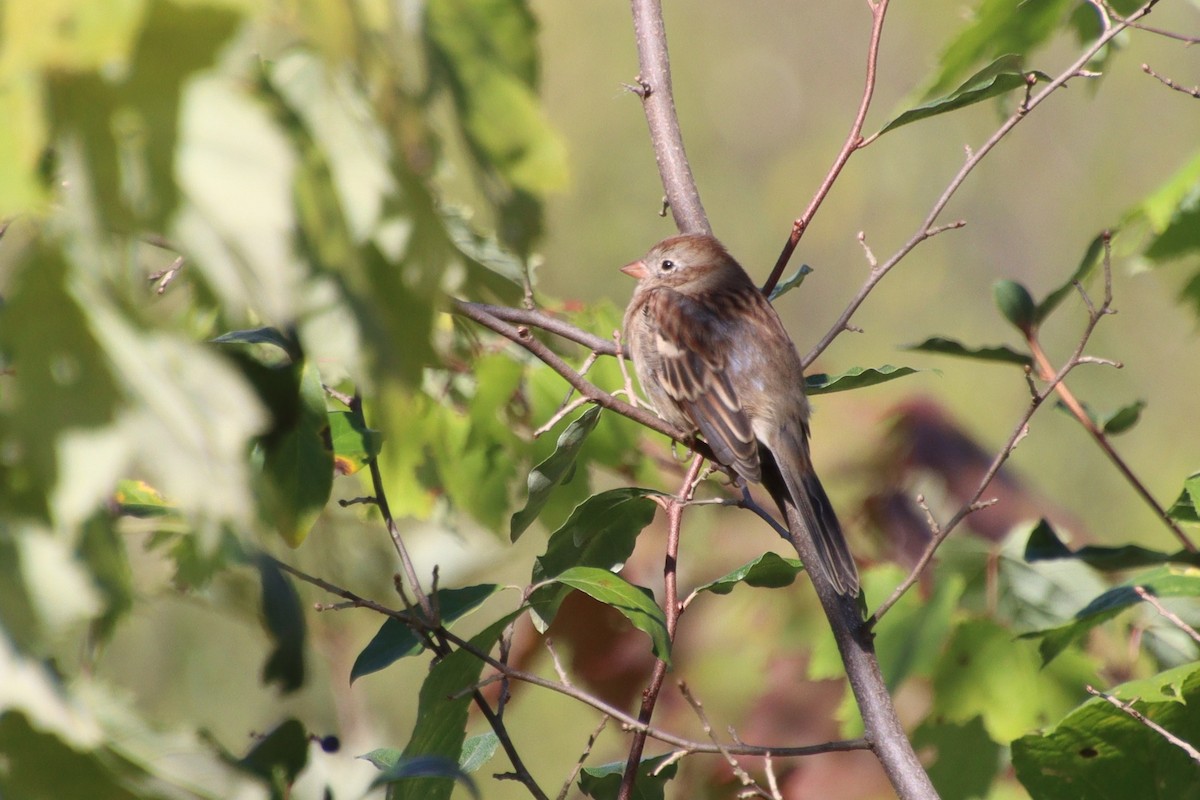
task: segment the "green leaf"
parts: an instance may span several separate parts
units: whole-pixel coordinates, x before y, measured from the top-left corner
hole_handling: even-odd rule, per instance
[[[1169,554],[1135,545],[1109,547],[1088,545],[1072,551],[1062,541],[1047,521],[1042,519],[1031,533],[1025,549],[1025,560],[1032,562],[1063,559],[1075,559],[1101,571],[1118,571],[1170,563],[1176,563],[1200,566],[1200,554],[1184,550]]]
[[[330,427],[335,469],[339,475],[352,475],[369,463],[381,452],[383,441],[383,433],[367,427],[360,408],[354,410],[329,412],[328,416]]]
[[[646,489],[628,487],[608,491],[592,496],[576,507],[566,522],[550,536],[545,553],[536,559],[531,576],[531,583],[539,584],[555,577],[572,567],[586,566],[609,570],[620,567],[631,554],[639,534],[654,518],[657,507],[651,497],[662,493]],[[544,633],[569,590],[559,586],[546,586],[536,590],[529,598],[534,625]]]
[[[1200,795],[1196,763],[1177,745],[1101,697],[1094,697],[1076,708],[1048,731],[1028,734],[1012,743],[1012,762],[1019,780],[1034,798],[1087,797],[1091,800],[1124,800],[1128,798],[1153,797],[1196,800]],[[1131,703],[1138,712],[1187,743],[1200,742],[1200,715],[1194,712],[1200,700],[1200,670],[1194,662],[1151,678],[1116,687],[1108,693]]]
[[[1184,566],[1165,565],[1132,577],[1121,585],[1103,593],[1078,612],[1071,622],[1053,628],[1022,634],[1022,639],[1040,639],[1039,649],[1043,662],[1048,664],[1074,642],[1086,635],[1093,628],[1117,616],[1120,612],[1142,601],[1133,588],[1139,586],[1158,597],[1200,597],[1200,568]]]
[[[891,381],[921,371],[910,367],[897,367],[890,365],[883,365],[877,368],[867,368],[855,367],[837,375],[818,373],[805,377],[805,392],[811,395],[826,394],[863,388]]]
[[[1082,282],[1088,277],[1098,264],[1102,263],[1105,250],[1105,244],[1112,233],[1105,232],[1098,235],[1091,241],[1075,271],[1067,281],[1049,294],[1037,305],[1035,315],[1035,322],[1039,324],[1045,320],[1069,293],[1075,290],[1075,285]]]
[[[1027,77],[1050,81],[1049,76],[1037,71],[1026,72],[1022,68],[1023,57],[1013,54],[1007,54],[1000,57],[971,77],[950,94],[922,104],[899,115],[882,128],[881,134],[910,123],[971,105],[1009,92],[1019,88],[1023,90],[1028,87]]]
[[[469,708],[472,701],[471,687],[478,682],[483,662],[469,651],[459,649],[452,652],[432,666],[420,690],[417,718],[412,735],[402,754],[403,760],[432,756],[448,761],[456,767],[463,748]],[[392,784],[389,800],[449,800],[457,777],[441,776],[435,777],[409,777]],[[490,651],[518,611],[501,618],[471,639],[472,646],[479,651]]]
[[[992,740],[983,725],[980,716],[962,723],[952,723],[928,717],[913,733],[913,745],[919,752],[936,754],[936,760],[926,769],[941,800],[971,800],[988,796],[989,789],[1003,762],[1001,745]]]
[[[1100,419],[1099,423],[1103,432],[1108,435],[1116,435],[1126,432],[1139,422],[1141,411],[1146,407],[1146,401],[1138,400],[1133,403],[1122,407]]]
[[[263,683],[277,683],[283,693],[291,693],[302,687],[305,679],[304,651],[306,636],[306,625],[299,597],[294,587],[272,559],[262,554],[254,560],[260,576],[262,612],[265,625],[274,646],[263,667]]]
[[[979,717],[993,742],[1007,742],[1046,722],[1058,713],[1065,713],[1079,698],[1078,674],[1070,674],[1069,680],[1058,681],[1054,673],[1043,669],[1035,648],[1028,643],[1014,639],[1014,632],[993,621],[981,618],[964,621],[953,633],[935,669],[931,693],[934,699],[933,718],[963,724]]]
[[[556,487],[573,472],[576,459],[584,443],[600,418],[601,410],[600,406],[592,406],[568,426],[558,438],[555,451],[546,459],[533,468],[528,477],[528,498],[525,506],[513,515],[510,524],[510,537],[514,543],[536,518]]]
[[[492,730],[486,733],[468,738],[464,743],[459,762],[460,769],[466,773],[472,773],[477,771],[493,757],[499,745],[499,738]]]
[[[1036,306],[1028,290],[1020,283],[1008,279],[997,281],[993,286],[993,294],[997,306],[1005,318],[1027,336],[1035,325],[1037,312]]]
[[[650,635],[655,656],[670,665],[670,644],[664,612],[657,604],[648,590],[629,583],[619,576],[607,570],[593,567],[573,567],[549,580],[583,592],[600,602],[610,606],[620,612],[636,627]]]
[[[800,267],[792,276],[778,283],[769,296],[769,300],[773,302],[779,297],[791,290],[799,287],[807,276],[813,272],[812,268],[805,264]]]
[[[639,763],[633,792],[631,796],[632,800],[664,800],[666,783],[675,777],[678,767],[678,761],[674,761],[659,769],[673,754],[668,753],[643,759]],[[579,778],[579,787],[587,796],[597,800],[615,800],[618,794],[626,764],[623,760],[595,767],[585,767],[581,772]]]
[[[274,327],[259,327],[261,328],[231,331],[213,338],[211,342],[217,344],[268,344],[279,348],[288,356],[289,360],[294,362],[303,359],[299,344],[293,334],[286,333]]]
[[[410,779],[431,778],[448,778],[463,784],[474,798],[480,798],[478,789],[470,775],[461,769],[457,763],[441,756],[432,755],[407,758],[401,757],[375,777],[368,788],[372,789]]]
[[[1172,518],[1183,522],[1200,523],[1200,472],[1196,472],[1187,478],[1179,497],[1168,511],[1168,515]]]
[[[177,514],[178,510],[156,489],[145,482],[138,480],[124,479],[118,482],[113,498],[117,514],[143,518],[163,517]]]
[[[277,789],[282,789],[291,785],[307,765],[309,740],[307,732],[302,724],[294,719],[289,719],[261,738],[247,755],[237,762],[237,766],[245,771],[258,777]]]
[[[434,74],[450,86],[464,134],[482,168],[495,170],[515,188],[537,195],[564,185],[567,173],[566,149],[542,112],[535,95],[537,76],[536,24],[526,4],[515,0],[433,0],[426,5],[425,34],[438,71]]]
[[[793,584],[797,575],[805,569],[800,559],[786,558],[772,552],[767,552],[752,561],[721,577],[697,587],[693,590],[693,594],[708,592],[719,595],[729,594],[740,582],[752,587],[767,588],[779,588]]]
[[[382,670],[401,658],[418,654],[424,647],[422,641],[405,622],[390,616],[384,622],[377,633],[357,657],[350,673],[351,684],[360,677]],[[476,608],[500,588],[494,584],[484,584],[465,587],[439,590],[430,598],[439,611],[442,624],[446,626]]]
[[[942,337],[932,337],[916,345],[905,345],[903,349],[915,351],[931,352],[980,360],[1015,364],[1019,366],[1028,366],[1032,364],[1032,357],[1016,351],[1006,346],[972,348],[950,339]]]
[[[1015,3],[1011,0],[981,0],[974,9],[968,22],[948,44],[939,59],[939,69],[929,82],[925,98],[944,93],[957,83],[976,65],[989,59],[1006,58],[1005,54],[1028,55],[1060,31],[1064,17],[1073,5],[1072,0],[1044,0]]]
[[[330,436],[329,416],[326,410],[324,392],[317,369],[309,362],[300,367],[299,403],[296,415],[287,428],[273,432],[262,440],[264,489],[263,497],[264,506],[278,533],[289,546],[298,547],[304,540],[328,501],[332,490],[334,462]]]

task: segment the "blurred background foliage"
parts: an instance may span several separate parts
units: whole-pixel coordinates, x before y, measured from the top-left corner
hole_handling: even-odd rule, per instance
[[[566,422],[534,438],[566,397],[566,385],[544,365],[445,311],[448,297],[518,305],[530,279],[540,305],[607,339],[632,288],[614,270],[672,231],[638,102],[627,89],[638,63],[625,4],[469,0],[254,3],[250,0],[56,0],[0,5],[0,622],[0,794],[17,798],[362,796],[377,770],[355,755],[408,742],[427,660],[409,658],[351,684],[356,659],[381,623],[365,611],[296,615],[288,583],[255,554],[262,551],[392,607],[395,557],[377,512],[345,501],[374,492],[363,465],[377,457],[392,510],[425,581],[436,564],[441,586],[528,584],[534,559],[587,496],[631,483],[672,492],[682,470],[667,444],[606,413],[528,534],[509,544],[509,516],[525,504],[528,470],[551,454]],[[900,363],[923,371],[875,388],[817,399],[815,457],[867,569],[868,600],[876,604],[900,579],[928,532],[910,502],[919,490],[943,520],[956,507],[1029,400],[1018,368],[899,349],[938,334],[974,345],[1022,344],[990,300],[997,279],[1019,280],[1039,298],[1065,282],[1100,229],[1118,226],[1112,288],[1119,315],[1102,322],[1088,350],[1126,366],[1078,370],[1070,384],[1100,414],[1146,404],[1116,445],[1157,499],[1169,506],[1196,467],[1200,291],[1200,105],[1142,72],[1142,62],[1190,87],[1198,75],[1193,51],[1166,37],[1127,31],[1095,63],[1103,78],[1077,79],[1029,116],[968,181],[945,214],[968,225],[923,244],[874,293],[814,371]],[[884,667],[945,797],[1023,796],[1009,766],[1008,743],[1055,723],[1084,700],[1083,683],[1113,684],[1195,659],[1194,646],[1150,612],[1062,635],[1065,649],[1043,669],[1044,645],[1014,635],[1060,625],[1107,588],[1107,579],[1081,562],[1028,563],[1022,553],[1028,531],[1044,516],[1074,545],[1136,543],[1167,552],[1177,545],[1067,414],[1041,413],[992,493],[1004,499],[944,547],[937,576],[899,604],[878,632]],[[860,5],[666,3],[677,100],[694,170],[716,231],[754,275],[763,277],[843,140],[860,95],[869,17]],[[713,716],[750,741],[807,743],[855,733],[856,720],[812,596],[796,587],[700,594],[684,619],[673,660]],[[881,258],[911,236],[946,182],[1019,99],[1012,95],[893,131],[851,159],[796,255],[815,272],[778,306],[803,353],[832,322],[868,272],[858,232]],[[1017,3],[936,1],[890,9],[869,132],[928,95],[945,94],[1001,54],[1023,53],[1024,67],[1055,75],[1096,32],[1095,10],[1081,2]],[[643,686],[651,648],[616,615],[574,594],[555,620],[573,671],[597,695],[628,708]],[[548,788],[564,780],[595,724],[594,711],[520,686],[506,718],[534,772]],[[697,587],[780,545],[766,527],[732,510],[689,513],[680,580]],[[872,758],[851,752],[804,761],[785,774],[787,791],[846,797],[888,796]],[[1070,295],[1042,331],[1052,359],[1067,356],[1084,322],[1083,302]],[[718,759],[683,762],[675,796],[729,796]],[[648,527],[622,573],[634,583],[657,586],[662,531]],[[1196,34],[1196,4],[1160,2],[1153,25]],[[513,662],[552,674],[532,629],[517,628]],[[506,769],[501,755],[476,776],[486,797],[525,797],[522,787],[483,776]],[[463,623],[478,631],[520,602],[509,589]],[[703,738],[684,704],[666,698],[662,724]],[[602,388],[623,385],[616,362],[601,358],[587,375]],[[591,762],[621,759],[624,737],[610,727]],[[1022,779],[1037,773],[1037,742],[1013,752]],[[321,389],[362,395],[361,413]],[[302,606],[335,599],[301,584]],[[548,338],[576,366],[586,353]],[[1196,515],[1185,490],[1176,516]],[[1171,685],[1194,692],[1186,672]]]

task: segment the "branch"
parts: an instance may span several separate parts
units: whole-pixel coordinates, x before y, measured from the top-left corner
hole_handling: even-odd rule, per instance
[[[702,456],[695,456],[685,476],[679,493],[676,497],[667,499],[664,503],[668,519],[668,536],[664,561],[664,602],[668,639],[673,645],[682,607],[678,600],[677,579],[678,553],[680,539],[683,510],[693,496],[704,460]],[[631,800],[638,770],[648,733],[639,730],[635,732],[628,756],[618,795],[618,800]],[[640,723],[648,725],[651,719],[666,676],[667,663],[657,658],[649,684],[644,693],[638,719]]]
[[[762,292],[769,296],[777,284],[800,240],[845,165],[853,153],[864,145],[861,133],[872,98],[876,80],[878,56],[883,24],[889,0],[878,0],[868,3],[873,21],[867,58],[865,85],[858,112],[840,152],[804,213],[794,221],[790,235],[771,273],[762,288]]]
[[[941,194],[915,232],[891,257],[877,267],[872,268],[866,280],[828,331],[804,357],[803,362],[807,366],[823,353],[837,336],[849,328],[849,321],[874,288],[893,267],[919,245],[938,231],[935,226],[938,218],[969,175],[988,154],[1034,109],[1046,100],[1050,95],[1084,70],[1090,60],[1114,38],[1148,13],[1158,0],[1150,0],[1134,12],[1110,27],[1067,68],[1009,116],[983,145],[969,155],[966,161]]]
[[[677,228],[683,233],[712,233],[687,159],[673,98],[668,50],[660,0],[630,0],[640,69],[635,92],[641,97],[660,176]]]
[[[711,450],[705,443],[668,424],[656,415],[627,403],[589,382],[547,346],[530,335],[528,331],[513,327],[491,313],[496,307],[451,299],[451,307],[453,311],[477,322],[524,348],[560,375],[583,396],[591,402],[629,418],[648,428],[686,445],[705,458],[711,459]],[[606,346],[615,354],[615,347],[610,341]],[[516,309],[502,309],[507,312],[516,312]]]
[[[1200,764],[1200,752],[1189,743],[1171,733],[1161,726],[1149,719],[1145,715],[1133,708],[1132,704],[1124,702],[1113,696],[1095,689],[1092,685],[1084,686],[1088,693],[1101,698],[1119,709],[1144,726],[1160,735],[1169,742],[1182,750],[1194,761]]]
[[[1032,395],[1031,402],[1020,418],[1004,447],[998,452],[981,479],[975,491],[944,526],[939,529],[935,523],[931,525],[934,534],[908,576],[878,608],[868,620],[868,626],[873,627],[917,581],[941,544],[968,515],[985,506],[979,503],[983,493],[1028,431],[1028,425],[1034,414],[1074,368],[1088,360],[1083,351],[1100,320],[1108,314],[1111,301],[1111,282],[1110,261],[1106,256],[1104,263],[1107,287],[1104,301],[1099,308],[1089,308],[1089,316],[1077,346],[1061,369],[1047,377],[1047,386],[1037,391],[1030,380]]]

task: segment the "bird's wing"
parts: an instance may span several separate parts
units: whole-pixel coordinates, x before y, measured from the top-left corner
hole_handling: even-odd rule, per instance
[[[699,429],[719,462],[734,469],[746,479],[758,482],[760,478],[758,446],[751,422],[740,402],[728,377],[729,341],[718,319],[698,302],[675,290],[657,291],[651,302],[670,304],[671,308],[657,309],[653,316],[660,323],[655,331],[654,345],[661,362],[662,387]]]

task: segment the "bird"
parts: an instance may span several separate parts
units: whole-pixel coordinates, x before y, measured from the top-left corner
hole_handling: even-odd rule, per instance
[[[839,596],[858,597],[860,586],[857,568],[831,503],[813,467],[809,445],[810,404],[804,393],[803,365],[794,344],[772,305],[737,261],[715,237],[705,234],[683,234],[660,241],[642,258],[620,269],[638,281],[623,319],[623,332],[642,391],[661,418],[691,435],[701,434],[716,460],[746,481],[763,485],[787,520],[789,507],[794,508],[818,554],[818,566]]]

